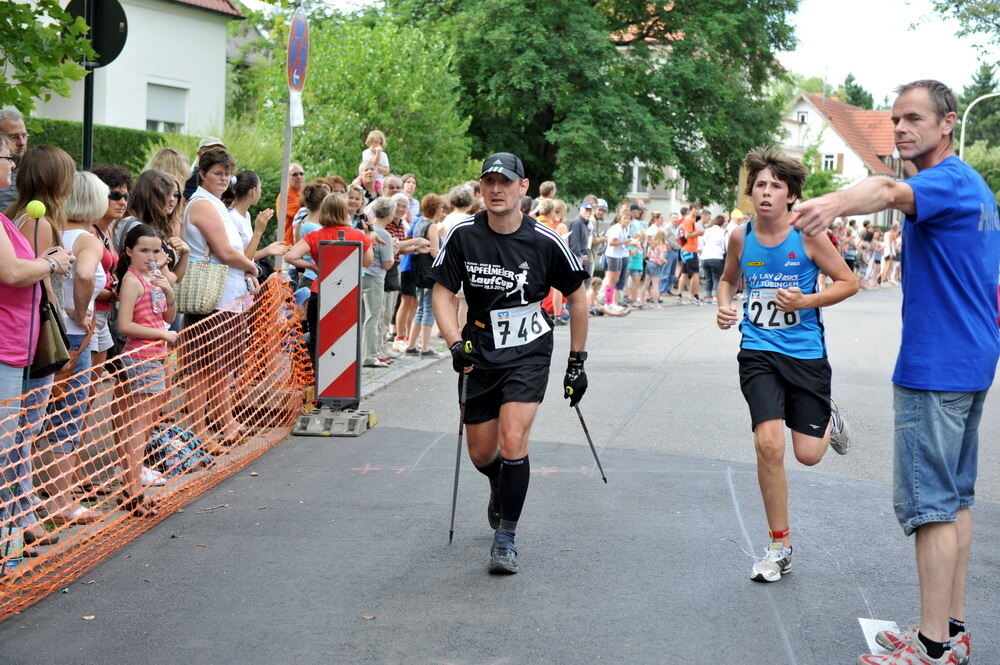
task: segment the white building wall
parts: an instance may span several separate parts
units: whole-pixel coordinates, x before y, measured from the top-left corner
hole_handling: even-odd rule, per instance
[[[224,124],[225,98],[227,25],[231,17],[159,0],[121,0],[128,20],[128,37],[122,52],[113,63],[95,71],[94,88],[95,92],[94,123],[137,129],[147,129],[147,85],[151,83],[177,88],[187,91],[183,132],[192,134],[221,130]],[[39,104],[36,114],[43,117],[83,121],[83,81],[74,83],[72,96],[68,98],[57,97]]]

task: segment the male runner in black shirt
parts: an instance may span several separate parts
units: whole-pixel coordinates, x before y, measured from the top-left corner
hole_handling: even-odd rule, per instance
[[[582,281],[589,276],[558,234],[521,212],[519,205],[529,186],[521,160],[511,153],[497,153],[486,159],[480,178],[481,193],[486,210],[455,224],[433,265],[433,311],[441,332],[451,348],[454,370],[465,375],[467,395],[464,419],[470,458],[479,471],[489,478],[491,488],[488,517],[495,534],[490,556],[490,573],[517,573],[517,552],[514,539],[529,480],[528,441],[530,429],[546,387],[553,346],[551,317],[539,306],[552,286],[566,295],[571,317],[569,363],[564,383],[566,396],[574,407],[584,395],[587,383],[583,368],[588,320],[586,294]],[[458,327],[456,292],[463,287],[468,307],[468,320],[463,330]]]

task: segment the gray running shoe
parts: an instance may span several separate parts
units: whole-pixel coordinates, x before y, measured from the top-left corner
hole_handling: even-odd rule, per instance
[[[501,516],[498,498],[495,491],[491,488],[490,497],[488,505],[488,519],[490,527],[495,531],[500,525]]]
[[[878,645],[890,652],[894,652],[904,648],[911,642],[917,639],[918,628],[911,628],[903,631],[881,631],[876,634],[875,640]],[[970,639],[968,631],[959,634],[951,639],[951,648],[958,665],[967,665],[970,659]]]
[[[850,447],[850,431],[846,422],[842,416],[836,403],[831,399],[831,413],[830,428],[831,426],[830,446],[835,452],[841,455],[845,455],[848,451]]]
[[[509,548],[495,546],[491,547],[490,556],[489,572],[492,574],[515,574],[518,572],[517,551]]]
[[[768,547],[763,558],[755,563],[752,568],[751,580],[761,582],[776,582],[791,570],[792,548],[786,548],[779,542],[772,542]]]

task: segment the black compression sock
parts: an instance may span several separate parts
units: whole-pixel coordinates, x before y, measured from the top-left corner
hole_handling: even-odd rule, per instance
[[[933,659],[940,659],[944,654],[946,650],[950,649],[950,642],[939,642],[931,640],[925,636],[922,632],[918,632],[918,638],[923,645],[927,653],[927,655]]]
[[[495,487],[501,471],[501,459],[499,455],[491,462],[483,466],[476,465],[476,469],[490,480],[491,487]]]
[[[502,464],[498,485],[501,516],[502,520],[516,524],[520,516],[528,487],[530,475],[530,468],[528,456],[515,460],[500,458]]]
[[[966,631],[966,623],[963,621],[959,621],[953,618],[949,618],[949,634],[952,638]]]

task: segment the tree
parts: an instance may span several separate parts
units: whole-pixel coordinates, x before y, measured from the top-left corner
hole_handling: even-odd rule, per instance
[[[294,131],[293,156],[313,175],[339,174],[350,182],[356,175],[367,132],[376,128],[386,133],[391,164],[395,173],[416,173],[422,191],[441,191],[477,173],[469,156],[470,140],[466,135],[469,120],[458,112],[458,79],[452,72],[453,49],[430,32],[383,21],[375,28],[363,17],[328,14],[310,17],[310,65],[303,96],[306,125]],[[241,91],[230,95],[232,107],[238,114],[249,112],[262,132],[279,138],[283,130],[287,89],[284,68],[288,14],[279,14],[267,26],[262,40],[271,45],[268,59],[258,59],[241,78]]]
[[[822,131],[814,142],[810,144],[803,154],[802,163],[808,173],[802,189],[802,200],[806,200],[820,196],[824,194],[839,190],[847,184],[846,179],[839,175],[833,170],[821,168],[821,157],[819,149],[822,137]]]
[[[853,74],[849,72],[843,84],[844,95],[843,102],[865,109],[871,110],[874,107],[872,95],[855,81]]]
[[[982,175],[992,189],[999,205],[1000,203],[1000,146],[990,146],[984,141],[980,141],[968,146],[965,152],[965,160]]]
[[[1000,97],[983,100],[978,103],[970,113],[966,130],[966,145],[970,145],[977,141],[983,140],[990,146],[1000,147]],[[998,91],[996,82],[994,78],[994,67],[982,62],[970,85],[965,88],[960,98],[959,111],[959,120],[969,104],[982,95]],[[960,126],[955,129],[955,137],[960,136]]]
[[[534,183],[554,178],[565,196],[576,199],[590,192],[612,199],[627,191],[626,165],[641,159],[655,184],[665,166],[675,166],[687,182],[689,195],[703,200],[730,201],[743,155],[754,146],[767,143],[780,124],[781,105],[765,88],[780,69],[773,52],[792,48],[794,39],[786,20],[797,0],[744,0],[735,11],[732,0],[652,4],[644,0],[387,0],[387,12],[399,23],[440,30],[455,47],[455,67],[461,79],[460,109],[472,117],[473,154],[481,156],[502,148],[520,154]]]
[[[993,44],[1000,44],[1000,0],[932,0],[933,9],[943,15],[956,19],[961,27],[958,36],[967,36],[977,34],[985,35]]]
[[[37,0],[29,3],[11,1],[0,3],[0,106],[13,106],[26,114],[34,109],[36,100],[47,101],[54,93],[63,96],[70,96],[70,82],[82,79],[86,72],[79,63],[95,55],[86,36],[88,29],[81,17],[73,18],[64,11],[56,0]]]

